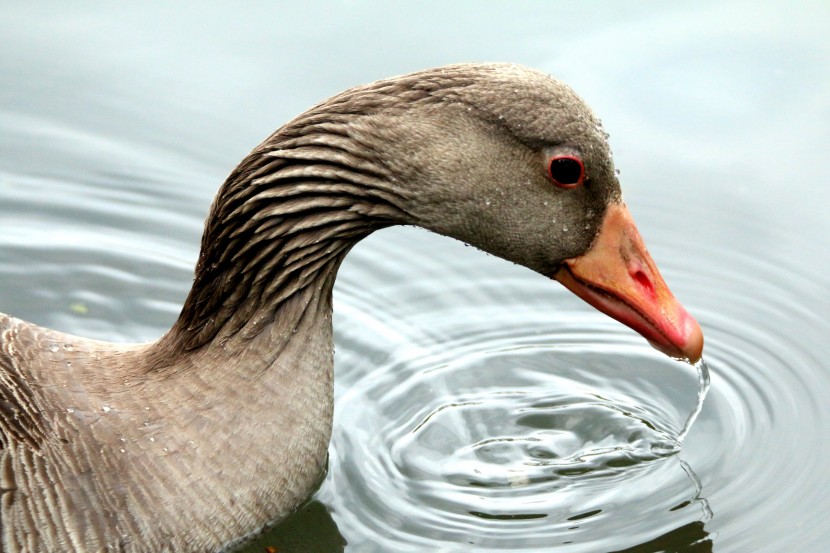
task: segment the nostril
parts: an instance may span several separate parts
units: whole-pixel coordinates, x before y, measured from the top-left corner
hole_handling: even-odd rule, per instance
[[[641,270],[638,270],[631,274],[632,278],[639,284],[641,288],[645,291],[651,296],[653,296],[655,292],[653,283],[645,273]]]

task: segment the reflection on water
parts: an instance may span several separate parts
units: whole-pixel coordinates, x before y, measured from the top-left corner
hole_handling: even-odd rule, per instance
[[[311,501],[289,517],[277,527],[264,533],[245,545],[245,550],[258,553],[266,553],[271,548],[279,553],[339,553],[344,551],[347,544],[324,505],[317,501]]]
[[[692,522],[646,542],[627,549],[613,551],[608,553],[651,553],[669,551],[676,553],[704,553],[713,551],[713,544],[702,522]]]
[[[452,242],[412,229],[383,230],[359,245],[345,261],[336,288],[336,413],[329,472],[312,505],[246,549],[290,551],[699,551],[738,552],[823,551],[830,537],[826,460],[830,454],[828,338],[830,334],[829,222],[820,206],[830,203],[825,161],[830,104],[829,6],[805,2],[722,2],[690,5],[538,2],[432,4],[427,10],[369,2],[262,4],[250,13],[236,7],[78,7],[46,2],[3,6],[0,57],[0,311],[74,333],[115,340],[153,340],[173,322],[190,283],[203,219],[218,185],[239,158],[279,124],[346,86],[427,66],[465,60],[516,60],[560,75],[590,100],[609,130],[629,205],[667,281],[704,328],[712,388],[679,453],[676,446],[699,389],[694,369],[653,352],[640,337],[591,310],[547,280]]]

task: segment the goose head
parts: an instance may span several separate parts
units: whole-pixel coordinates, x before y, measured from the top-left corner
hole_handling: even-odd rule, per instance
[[[365,116],[358,128],[383,150],[386,164],[407,189],[403,207],[409,222],[463,241],[556,280],[591,305],[641,333],[654,347],[671,356],[696,362],[702,355],[703,339],[699,325],[671,293],[649,253],[624,203],[606,134],[598,118],[569,87],[545,74],[513,64],[450,66],[375,85],[374,89],[409,97],[409,102]]]

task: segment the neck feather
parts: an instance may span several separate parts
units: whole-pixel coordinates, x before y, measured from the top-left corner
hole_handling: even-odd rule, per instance
[[[160,343],[181,352],[196,350],[216,340],[250,339],[273,323],[290,328],[305,315],[294,307],[298,294],[304,298],[303,303],[317,303],[321,294],[329,306],[334,275],[346,254],[355,243],[377,229],[409,220],[404,207],[405,194],[395,184],[395,178],[385,166],[371,156],[377,149],[354,135],[354,115],[331,115],[318,122],[312,112],[308,117],[296,120],[273,135],[250,154],[230,175],[218,193],[207,221],[193,286],[175,325]],[[289,309],[281,309],[289,303],[293,306]]]

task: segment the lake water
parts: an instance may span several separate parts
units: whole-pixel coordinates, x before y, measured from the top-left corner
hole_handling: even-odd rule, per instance
[[[570,83],[597,110],[609,131],[628,204],[670,287],[702,324],[712,378],[709,396],[680,453],[669,455],[653,445],[672,442],[695,403],[698,379],[693,367],[665,359],[630,330],[594,311],[549,280],[447,239],[411,228],[385,229],[361,243],[346,260],[335,287],[336,412],[328,475],[311,504],[246,551],[325,552],[526,551],[587,552],[627,551],[820,552],[830,548],[830,408],[830,230],[827,155],[830,138],[830,4],[819,2],[521,2],[389,3],[361,1],[200,5],[191,9],[164,5],[93,3],[71,8],[66,2],[0,2],[0,310],[59,330],[104,339],[137,342],[157,338],[174,321],[190,283],[204,217],[217,187],[239,159],[274,129],[314,103],[352,85],[435,65],[463,61],[514,61],[547,71]]]

